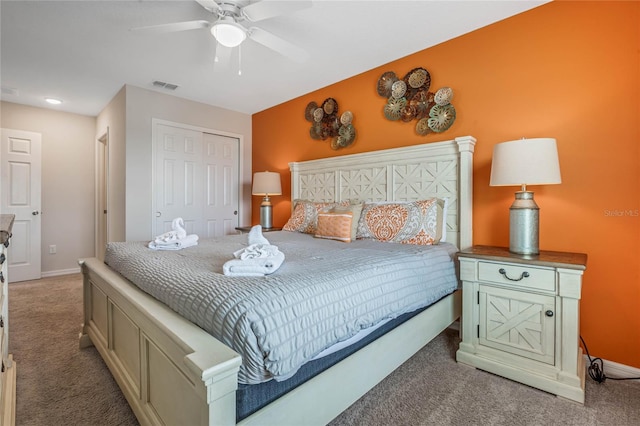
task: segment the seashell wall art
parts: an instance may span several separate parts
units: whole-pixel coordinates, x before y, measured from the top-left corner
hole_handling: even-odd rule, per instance
[[[417,135],[426,135],[433,132],[440,133],[451,127],[456,117],[456,110],[451,103],[453,96],[453,90],[449,87],[442,87],[434,93],[430,91],[431,79],[429,71],[424,68],[415,68],[407,73],[401,80],[393,71],[384,72],[377,82],[377,91],[380,96],[387,98],[387,102],[384,108],[384,115],[388,120],[408,122],[417,120],[415,127]]]
[[[353,119],[353,113],[349,110],[339,115],[337,101],[332,98],[327,98],[320,106],[314,101],[310,102],[305,109],[305,119],[311,123],[310,134],[311,138],[315,140],[325,140],[331,137],[331,148],[335,150],[349,146],[353,143],[356,137],[356,131],[352,123]]]

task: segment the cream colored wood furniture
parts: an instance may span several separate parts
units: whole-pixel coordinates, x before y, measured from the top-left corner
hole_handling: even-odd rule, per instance
[[[0,389],[0,425],[15,425],[16,381],[16,367],[12,355],[8,353],[8,259],[8,249],[10,242],[14,215],[0,215],[0,354],[1,358]]]
[[[96,258],[81,261],[84,278],[84,323],[79,346],[95,345],[119,385],[141,424],[229,425],[235,423],[235,394],[240,355],[137,288]],[[291,164],[293,197],[315,201],[355,199],[370,200],[413,200],[434,197],[449,198],[447,239],[462,247],[471,246],[472,162],[475,138],[463,137],[454,140]],[[460,316],[460,292],[456,291],[379,339],[243,420],[241,424],[275,425],[286,424],[326,424],[384,378]]]
[[[462,338],[456,357],[458,361],[584,404],[585,372],[583,356],[579,344],[579,302],[581,295],[582,277],[587,258],[586,254],[541,251],[539,255],[518,255],[510,253],[507,248],[484,246],[475,246],[458,253],[463,291]]]

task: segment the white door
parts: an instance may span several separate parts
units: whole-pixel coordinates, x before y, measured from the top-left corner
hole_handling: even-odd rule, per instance
[[[236,233],[235,229],[238,225],[239,191],[239,140],[233,137],[204,133],[203,138],[204,184],[205,197],[204,206],[204,219],[205,223],[204,236],[214,237]]]
[[[204,133],[200,131],[157,123],[155,149],[155,208],[154,235],[158,235],[171,229],[172,220],[177,217],[183,218],[188,235],[194,233],[202,237],[213,237],[235,232],[234,228],[238,225],[239,140],[235,138]]]
[[[12,282],[37,279],[41,278],[41,135],[37,133],[8,129],[1,129],[0,167],[2,180],[0,187],[0,211],[5,214],[15,214],[9,251],[9,273]]]

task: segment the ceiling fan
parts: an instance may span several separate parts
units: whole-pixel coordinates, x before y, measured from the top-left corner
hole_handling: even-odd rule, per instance
[[[259,27],[247,27],[242,24],[246,21],[251,23],[307,8],[312,5],[312,1],[276,1],[264,0],[253,3],[240,0],[194,0],[206,10],[216,16],[213,21],[199,20],[164,24],[135,28],[131,30],[158,33],[174,32],[208,28],[213,36],[220,45],[228,48],[232,48],[240,45],[248,38],[297,62],[304,62],[309,56],[305,50]]]

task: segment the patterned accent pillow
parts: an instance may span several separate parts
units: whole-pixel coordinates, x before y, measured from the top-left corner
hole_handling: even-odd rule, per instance
[[[346,242],[351,242],[352,240],[351,236],[352,232],[353,214],[354,213],[347,211],[339,213],[333,212],[322,212],[318,214],[318,222],[315,237],[319,238],[330,239]]]
[[[283,228],[283,230],[311,234],[315,234],[317,226],[317,217],[320,210],[333,207],[337,204],[333,202],[315,202],[304,200],[294,200],[294,208],[293,213]]]
[[[392,242],[408,244],[427,245],[439,244],[442,235],[444,200],[433,198],[432,199],[400,203],[365,203],[357,229],[357,238],[374,239],[385,242]]]
[[[352,242],[356,239],[359,220],[360,219],[363,207],[363,203],[359,202],[351,202],[354,204],[345,205],[341,204],[334,207],[329,211],[336,213],[344,213],[348,212],[352,214],[352,219],[350,239]]]

